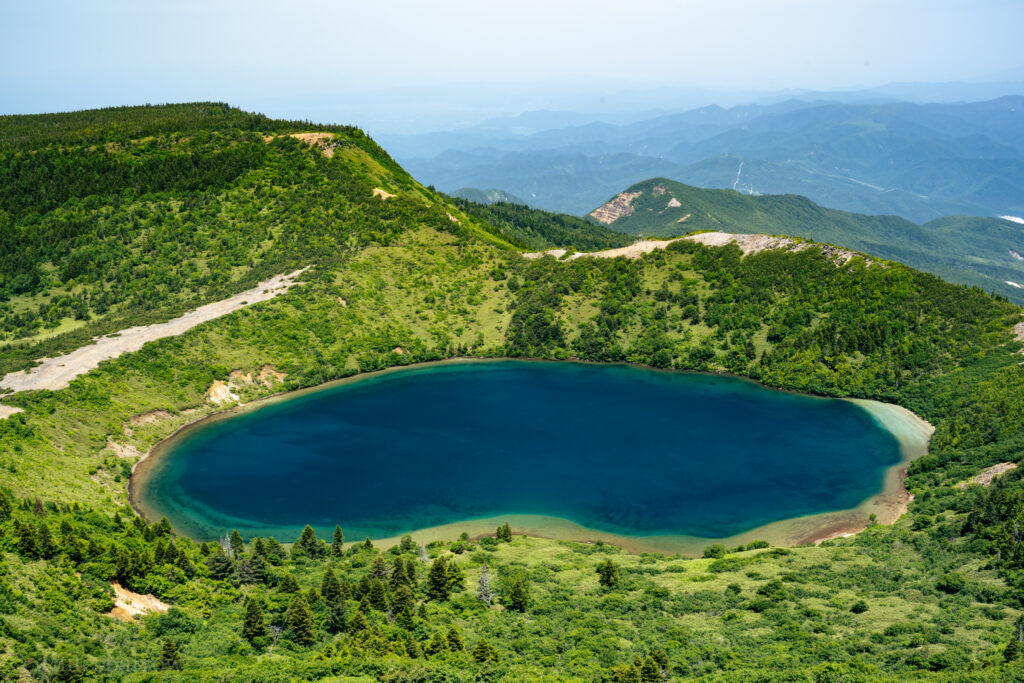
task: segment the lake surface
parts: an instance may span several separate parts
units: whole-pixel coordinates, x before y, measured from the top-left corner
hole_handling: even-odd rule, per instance
[[[210,538],[236,527],[245,535],[275,535],[288,542],[307,522],[326,534],[339,523],[349,539],[388,538],[423,528],[500,515],[541,515],[568,520],[591,529],[628,536],[675,535],[722,538],[785,519],[855,507],[881,490],[886,470],[901,461],[900,444],[868,411],[850,402],[788,394],[736,378],[573,363],[497,361],[410,368],[363,378],[203,423],[172,439],[133,480],[132,498],[151,520],[165,514],[178,530],[198,538]]]

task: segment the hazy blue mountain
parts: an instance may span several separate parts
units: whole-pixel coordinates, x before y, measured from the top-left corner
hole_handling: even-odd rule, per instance
[[[795,100],[725,108],[710,106],[623,125],[595,122],[521,135],[510,134],[507,126],[478,127],[467,131],[411,136],[390,145],[400,160],[420,179],[449,192],[461,187],[499,187],[545,209],[575,213],[586,211],[616,190],[656,174],[704,187],[732,188],[752,194],[797,193],[834,208],[869,213],[893,213],[921,223],[948,214],[1019,215],[1024,211],[1024,96],[1007,96],[986,102],[922,104],[903,102],[830,102]]]

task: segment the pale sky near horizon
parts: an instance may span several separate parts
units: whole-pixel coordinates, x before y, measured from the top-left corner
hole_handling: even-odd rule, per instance
[[[512,89],[558,92],[688,87],[714,91],[764,92],[790,88],[827,90],[868,88],[890,82],[998,80],[1005,73],[1024,81],[1024,52],[1020,41],[1024,4],[1021,0],[637,0],[615,3],[598,0],[525,0],[502,4],[475,0],[340,2],[297,0],[292,2],[169,0],[0,0],[0,35],[6,48],[0,66],[0,114],[52,111],[145,102],[220,100],[271,113],[294,116],[308,108],[313,119],[328,107],[333,115],[372,115],[375,98],[384,90],[407,94],[380,98],[378,107],[418,106],[417,96],[436,87],[434,109],[458,111],[460,89],[484,100],[500,88],[480,89],[477,84],[513,84]],[[559,107],[557,99],[538,94],[528,105]]]

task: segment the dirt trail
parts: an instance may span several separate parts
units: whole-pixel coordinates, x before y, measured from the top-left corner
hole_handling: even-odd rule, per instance
[[[285,292],[297,283],[296,279],[306,268],[287,274],[279,275],[262,282],[255,287],[223,300],[202,306],[167,322],[129,328],[118,333],[96,339],[93,343],[56,358],[43,359],[39,366],[27,370],[8,373],[0,382],[0,388],[10,389],[16,392],[32,390],[57,390],[67,387],[71,380],[97,367],[99,363],[142,348],[145,343],[166,337],[179,335],[200,324],[220,317],[252,304],[269,300]],[[4,416],[4,408],[0,408],[0,416]]]

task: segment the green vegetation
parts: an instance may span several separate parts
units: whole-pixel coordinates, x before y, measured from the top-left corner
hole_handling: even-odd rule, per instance
[[[804,197],[793,195],[750,196],[733,190],[711,190],[698,188],[662,178],[655,178],[629,187],[625,192],[642,193],[631,202],[633,213],[619,218],[609,225],[612,229],[633,235],[674,236],[696,231],[712,230],[736,233],[763,233],[796,236],[833,244],[906,264],[952,281],[974,286],[1002,295],[1018,303],[1024,303],[1024,290],[1006,282],[1024,283],[1024,261],[1011,255],[1011,251],[1020,252],[1019,226],[997,218],[952,216],[919,225],[897,216],[871,216],[824,208]]]
[[[19,276],[35,265],[39,283],[10,296],[10,304],[62,288],[84,293],[90,319],[81,329],[3,350],[8,368],[80,343],[95,331],[161,318],[270,274],[311,265],[293,290],[108,362],[60,390],[5,395],[2,403],[25,409],[0,424],[0,677],[57,680],[647,681],[691,679],[733,681],[1019,680],[1024,580],[1024,480],[1016,469],[987,486],[956,486],[992,463],[1019,461],[1024,450],[1024,368],[1012,330],[1022,310],[1000,298],[895,263],[833,260],[829,248],[766,252],[744,257],[735,245],[715,249],[683,241],[639,259],[523,260],[504,221],[530,215],[538,237],[568,247],[587,234],[556,218],[499,206],[492,212],[454,203],[413,181],[359,131],[273,122],[212,104],[5,119],[3,168],[22,168],[37,151],[68,157],[55,176],[75,181],[102,147],[128,168],[149,168],[160,185],[125,185],[112,194],[67,195],[56,205],[28,188],[4,200],[6,220],[30,261],[4,260]],[[163,521],[137,519],[126,507],[125,481],[139,455],[182,425],[218,410],[205,396],[211,384],[271,366],[285,375],[280,381],[234,380],[243,401],[352,374],[458,355],[574,358],[737,373],[774,386],[827,395],[877,398],[905,405],[937,426],[930,453],[910,467],[911,513],[892,526],[873,524],[856,536],[798,548],[709,546],[702,558],[630,555],[604,543],[582,544],[531,538],[504,524],[488,537],[418,545],[412,536],[383,549],[369,539],[346,544],[341,527],[326,541],[307,528],[297,539],[228,538],[205,543],[179,536]],[[125,622],[110,618],[114,583],[170,604],[169,611]],[[132,278],[160,278],[165,271],[183,279],[149,299],[133,298]],[[74,250],[104,245],[72,282],[60,278]],[[285,132],[329,132],[332,155]],[[234,176],[232,154],[215,155],[243,145],[256,157]],[[115,206],[132,208],[108,235],[99,228]],[[169,162],[170,171],[152,159],[197,153],[210,164]],[[182,213],[212,203],[217,215],[185,221]],[[82,233],[56,229],[83,211]],[[208,107],[228,113],[220,129],[204,116]],[[108,310],[98,312],[92,299],[112,290]],[[201,260],[203,280],[185,270],[185,260]],[[143,206],[153,224],[127,222]],[[100,191],[83,178],[74,193]],[[388,200],[372,196],[375,187],[398,195]],[[189,186],[192,168],[211,170]],[[131,267],[118,286],[119,258]],[[39,240],[29,227],[52,226]]]
[[[529,249],[542,250],[558,247],[569,247],[581,251],[595,251],[625,246],[633,242],[633,238],[602,226],[598,226],[577,217],[564,214],[554,214],[517,204],[500,201],[486,205],[463,199],[455,199],[455,203],[465,212],[493,226],[508,240]]]

